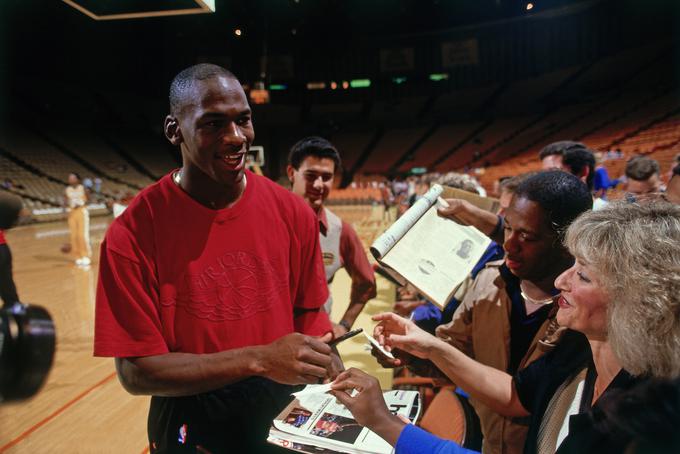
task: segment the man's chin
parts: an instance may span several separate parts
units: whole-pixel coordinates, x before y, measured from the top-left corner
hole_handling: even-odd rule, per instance
[[[323,206],[323,200],[321,199],[317,199],[311,200],[313,199],[307,199],[307,202],[310,207],[315,211],[319,211]]]
[[[241,183],[244,180],[245,174],[244,168],[231,171],[220,171],[216,176],[219,182],[225,185],[230,186]]]

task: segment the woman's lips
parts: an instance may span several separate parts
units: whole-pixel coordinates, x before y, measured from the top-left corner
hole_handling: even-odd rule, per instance
[[[557,302],[559,307],[562,308],[570,308],[571,306],[566,299],[562,296],[560,296]]]

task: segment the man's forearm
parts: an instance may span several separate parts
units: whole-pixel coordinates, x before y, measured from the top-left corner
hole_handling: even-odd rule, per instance
[[[463,389],[473,397],[504,416],[525,416],[529,414],[521,404],[515,390],[511,375],[499,370],[482,364],[474,360],[441,339],[437,339],[433,344],[429,357],[437,367],[453,381],[459,387]]]
[[[264,372],[259,362],[261,347],[246,347],[211,354],[169,353],[163,355],[133,358],[116,358],[116,366],[119,378],[126,390],[132,394],[141,395],[176,396],[192,395],[217,389],[221,387]]]
[[[346,328],[348,329],[355,323],[356,319],[363,309],[365,305],[365,302],[351,302],[348,307],[345,313],[341,319],[342,325],[347,324]]]

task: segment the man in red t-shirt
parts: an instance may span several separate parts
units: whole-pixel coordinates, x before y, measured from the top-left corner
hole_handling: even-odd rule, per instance
[[[101,247],[100,272],[97,294],[94,354],[115,357],[119,380],[130,393],[152,395],[148,429],[151,452],[265,452],[276,448],[265,443],[271,419],[288,403],[292,385],[315,383],[331,375],[331,348],[316,337],[331,333],[331,324],[322,307],[328,295],[318,239],[318,227],[314,214],[301,200],[265,178],[244,170],[245,156],[254,137],[247,98],[238,80],[228,71],[216,65],[200,64],[180,72],[170,85],[170,113],[165,121],[165,133],[170,142],[181,149],[184,166],[141,192],[121,216],[113,222]]]
[[[336,272],[344,267],[350,276],[352,281],[349,306],[337,324],[333,324],[333,334],[337,337],[349,331],[368,300],[376,297],[376,288],[374,272],[367,258],[364,247],[356,232],[351,225],[345,222],[323,205],[332,188],[336,171],[340,168],[340,156],[334,145],[322,137],[311,136],[302,139],[292,146],[288,158],[287,174],[292,186],[292,192],[302,197],[317,215],[319,224],[321,245],[327,282],[331,283]],[[329,297],[324,309],[330,314],[333,300]]]

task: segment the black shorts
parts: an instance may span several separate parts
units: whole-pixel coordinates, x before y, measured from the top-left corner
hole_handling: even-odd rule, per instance
[[[184,397],[152,397],[148,420],[148,430],[150,453],[157,453],[282,453],[287,451],[265,442],[272,421],[292,399],[291,393],[301,388],[276,383],[263,378],[253,377],[208,393]]]

